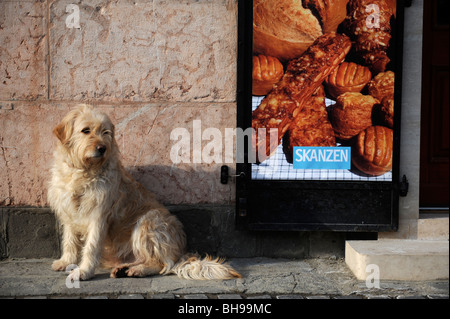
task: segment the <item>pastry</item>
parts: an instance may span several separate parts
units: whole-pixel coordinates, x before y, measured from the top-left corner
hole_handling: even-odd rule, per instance
[[[279,81],[283,74],[283,67],[279,60],[276,58],[268,56],[258,55],[260,56],[253,56],[253,62],[252,85],[252,94],[257,96],[262,95],[266,95],[272,89],[273,85]]]
[[[394,101],[392,98],[386,97],[381,101],[380,115],[381,119],[387,127],[392,128],[394,127]]]
[[[395,73],[390,71],[380,73],[376,76],[369,82],[368,87],[369,94],[381,101],[382,100],[387,97],[392,99],[394,98],[395,84]]]
[[[379,176],[386,173],[392,169],[393,139],[393,130],[382,126],[371,126],[360,133],[356,139],[354,147],[352,149],[352,162],[355,167],[362,172],[371,176]]]
[[[275,57],[284,62],[301,56],[312,43],[319,37],[325,33],[336,31],[339,24],[345,19],[348,0],[263,0],[253,0],[253,49],[255,54],[261,54]]]
[[[354,42],[354,48],[357,55],[362,59],[363,63],[371,69],[372,73],[376,74],[385,71],[390,59],[387,54],[387,51],[391,37],[391,31],[390,20],[394,13],[393,6],[393,1],[389,0],[349,0],[349,12],[344,22],[344,27],[346,34],[348,34]]]
[[[371,74],[370,70],[366,67],[356,64],[352,62],[343,62],[339,67],[334,70],[328,77],[325,82],[327,90],[330,96],[336,99],[340,95],[347,92],[360,92],[367,84],[371,79]]]
[[[334,68],[344,60],[351,47],[351,42],[347,36],[334,33],[328,33],[318,38],[310,48],[299,58],[290,61],[288,65],[285,73],[279,82],[275,85],[270,93],[263,99],[261,103],[252,115],[252,127],[255,133],[259,133],[258,129],[266,129],[266,134],[262,138],[256,136],[260,134],[253,134],[253,146],[259,162],[264,161],[276,148],[280,143],[283,136],[288,129],[293,120],[303,108],[305,104]],[[270,132],[273,128],[278,135],[277,138],[270,139]]]
[[[283,139],[283,149],[288,162],[292,163],[293,155],[293,148],[299,146],[315,146],[319,147],[324,146],[336,146],[336,141],[334,135],[334,131],[329,121],[325,103],[325,93],[323,88],[321,85],[316,92],[305,104],[294,119]]]
[[[358,93],[349,92],[341,95],[336,99],[336,104],[331,107],[330,114],[330,120],[334,129],[336,138],[343,140],[348,140],[355,136],[368,127],[372,125],[372,112],[375,105],[379,103],[379,101],[371,96]]]

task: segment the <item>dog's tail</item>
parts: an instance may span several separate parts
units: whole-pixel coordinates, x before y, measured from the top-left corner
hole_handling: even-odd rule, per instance
[[[227,279],[240,278],[242,277],[235,269],[228,264],[224,263],[224,259],[218,258],[214,258],[207,256],[202,259],[196,256],[186,255],[171,269],[171,272],[177,274],[180,278],[196,280],[207,280],[218,279],[223,280]]]

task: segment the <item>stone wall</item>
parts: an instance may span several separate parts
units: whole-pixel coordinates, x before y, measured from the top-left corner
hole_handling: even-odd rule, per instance
[[[124,163],[138,180],[155,193],[166,204],[190,204],[205,203],[230,204],[233,200],[233,186],[219,184],[220,164],[174,164],[170,159],[170,133],[174,128],[183,127],[192,132],[193,120],[201,120],[202,128],[213,127],[221,129],[236,127],[236,82],[237,2],[232,0],[141,0],[99,1],[56,0],[26,1],[0,1],[0,206],[45,206],[47,184],[56,139],[52,135],[52,129],[65,114],[78,103],[91,103],[110,115],[116,126],[118,142]],[[75,23],[75,15],[79,17],[79,27]]]

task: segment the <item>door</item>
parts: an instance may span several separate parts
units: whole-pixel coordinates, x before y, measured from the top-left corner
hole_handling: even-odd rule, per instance
[[[423,69],[421,127],[421,156],[420,179],[420,207],[424,210],[430,209],[434,210],[445,209],[448,213],[449,199],[449,22],[448,15],[450,1],[446,0],[424,0]]]

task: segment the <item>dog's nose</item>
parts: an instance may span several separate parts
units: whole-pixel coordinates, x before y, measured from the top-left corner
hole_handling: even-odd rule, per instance
[[[102,155],[104,154],[106,150],[106,146],[101,144],[96,147],[96,148],[98,152]]]

